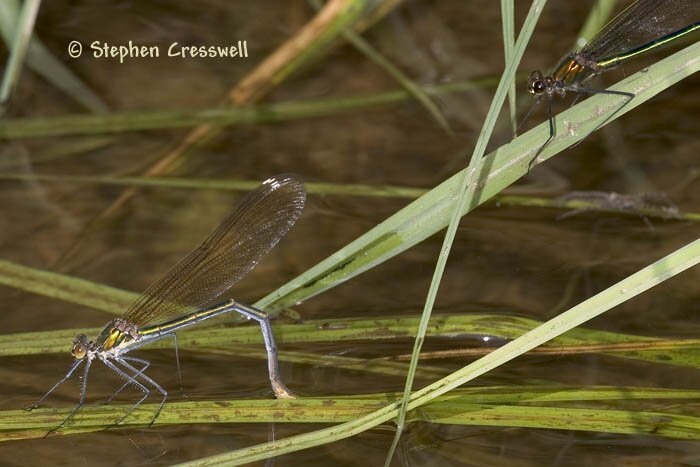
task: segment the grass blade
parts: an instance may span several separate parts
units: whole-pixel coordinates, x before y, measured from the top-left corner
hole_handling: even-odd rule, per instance
[[[272,312],[305,300],[345,281],[402,252],[444,228],[448,223],[457,201],[454,196],[467,171],[466,169],[453,176],[346,246],[259,301],[257,305]],[[700,43],[696,43],[615,84],[611,89],[635,93],[636,97],[621,109],[619,100],[601,94],[593,96],[558,115],[556,120],[563,122],[554,138],[540,154],[540,161],[550,158],[584,138],[593,131],[637,107],[682,79],[700,70]],[[468,206],[462,214],[491,198],[525,174],[536,153],[549,134],[548,124],[545,122],[484,157],[483,165],[488,168],[488,175],[481,181],[473,206]]]
[[[10,55],[0,88],[0,114],[3,113],[13,91],[19,79],[22,68],[31,37],[33,33],[35,21],[42,0],[25,0],[17,21],[18,25],[16,29],[12,43]]]
[[[409,409],[415,409],[485,373],[603,313],[611,308],[692,267],[700,262],[700,240],[697,240],[652,264],[549,321],[458,371],[414,393],[409,404]],[[313,432],[274,441],[180,465],[185,466],[204,466],[239,465],[328,443],[349,437],[367,430],[393,419],[398,413],[400,403],[392,403],[369,414],[346,423]],[[667,419],[657,419],[657,429],[659,422]]]

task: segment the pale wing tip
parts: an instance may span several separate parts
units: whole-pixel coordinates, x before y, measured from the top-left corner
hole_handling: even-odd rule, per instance
[[[273,191],[280,189],[283,189],[291,191],[295,193],[296,203],[299,209],[303,209],[306,198],[306,191],[304,183],[298,175],[290,173],[286,173],[273,176],[268,178],[262,182],[262,185],[270,186]]]
[[[300,185],[302,188],[304,184],[298,175],[290,173],[283,174],[279,174],[268,178],[261,183],[264,185],[271,185],[275,189],[282,186],[287,185],[291,185],[295,184]]]

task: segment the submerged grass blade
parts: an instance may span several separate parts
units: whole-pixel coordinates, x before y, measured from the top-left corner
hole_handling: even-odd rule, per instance
[[[442,129],[451,136],[453,133],[445,117],[437,106],[424,91],[397,67],[387,59],[359,34],[350,29],[346,28],[342,33],[342,37],[366,57],[384,70],[389,75],[393,78],[411,95],[424,107]],[[311,5],[318,11],[322,5],[320,0],[308,0]]]
[[[637,434],[651,434],[677,439],[700,439],[700,417],[686,414],[681,415],[668,411],[609,409],[610,405],[621,404],[630,401],[687,401],[691,404],[700,398],[700,392],[676,389],[652,390],[633,387],[599,387],[582,389],[563,386],[531,386],[501,387],[473,387],[441,397],[411,415],[411,420],[443,424],[483,426],[521,427]],[[401,394],[380,394],[360,397],[315,398],[309,397],[297,400],[238,400],[169,402],[156,422],[157,425],[230,423],[341,423],[367,414],[390,401],[395,401]],[[36,409],[30,413],[15,410],[0,412],[0,441],[41,437],[65,417],[67,409]],[[128,405],[86,406],[69,425],[56,434],[65,435],[102,430],[128,409]],[[135,427],[148,425],[158,404],[149,404],[141,407],[125,421],[125,426]],[[569,403],[587,402],[588,408],[572,407]],[[603,408],[590,408],[596,402],[604,402]]]
[[[0,284],[26,291],[86,306],[117,315],[122,314],[127,307],[137,298],[138,294],[133,293],[73,277],[20,265],[6,260],[0,260]]]
[[[685,339],[675,340],[609,332],[579,327],[552,341],[552,347],[541,347],[541,353],[574,354],[598,353],[651,363],[696,368],[700,367],[700,344],[697,340]],[[324,342],[349,342],[358,341],[408,339],[414,336],[420,318],[415,316],[388,316],[383,318],[320,320],[311,320],[295,324],[274,323],[275,338],[280,345]],[[537,327],[541,322],[517,316],[487,314],[474,312],[461,315],[435,315],[431,319],[428,335],[432,337],[449,338],[484,335],[494,339],[511,340]],[[234,327],[215,327],[185,331],[179,334],[179,348],[195,350],[206,348],[206,352],[227,353],[233,349],[241,355],[264,359],[266,355],[262,352],[260,332],[256,326],[238,326]],[[0,356],[39,355],[65,353],[73,337],[78,334],[97,335],[101,329],[92,328],[6,334],[0,336]],[[323,354],[311,355],[298,352],[292,353],[285,349],[280,355],[280,360],[306,363],[380,373],[406,375],[407,366],[392,359],[355,359],[332,357]],[[472,358],[484,355],[490,348],[464,348],[463,341],[456,341],[459,348],[440,358]],[[423,365],[420,370],[425,374],[441,377],[445,371]],[[147,348],[172,348],[172,342],[162,341],[151,344]]]
[[[225,126],[282,122],[291,120],[322,117],[352,111],[359,111],[374,107],[404,102],[411,99],[411,94],[404,90],[386,92],[347,98],[313,99],[249,106],[195,110],[165,111],[117,112],[101,115],[86,115],[82,114],[54,117],[9,119],[0,121],[0,137],[11,139],[57,136],[107,134],[134,131],[187,127],[200,124],[207,124]],[[481,79],[436,86],[422,86],[423,92],[430,96],[438,96],[486,87],[493,85],[493,79]]]
[[[255,181],[220,179],[200,179],[192,177],[183,178],[173,177],[140,177],[96,175],[40,174],[32,173],[0,173],[0,180],[24,180],[66,183],[81,183],[130,186],[142,186],[172,188],[210,190],[239,191],[250,191],[259,185],[260,181]],[[343,184],[310,182],[305,182],[307,194],[318,195],[359,196],[374,197],[387,197],[415,199],[426,193],[427,189],[401,186],[380,185]]]
[[[550,198],[509,195],[505,189],[501,194],[493,195],[492,202],[498,205],[511,206],[522,206],[572,211],[571,215],[582,212],[605,212],[637,217],[700,222],[700,213],[686,213],[678,211],[671,203],[664,204],[653,200],[647,201],[644,196],[627,195],[611,192],[577,192],[564,197]],[[249,191],[260,185],[258,181],[166,177],[153,177],[93,175],[43,174],[31,173],[0,173],[0,180],[39,181],[66,183],[76,183],[187,189],[235,191]],[[428,192],[427,189],[402,186],[381,185],[343,184],[313,182],[305,183],[308,195],[380,197],[416,199]],[[616,199],[625,202],[616,203]]]

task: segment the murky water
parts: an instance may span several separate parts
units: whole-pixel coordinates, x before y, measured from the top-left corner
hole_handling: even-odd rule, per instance
[[[115,110],[159,110],[216,107],[232,87],[314,15],[305,2],[255,2],[210,0],[205,2],[112,1],[74,2],[56,0],[42,4],[36,30],[44,44]],[[514,315],[543,320],[605,288],[697,237],[697,223],[593,213],[561,218],[562,211],[486,204],[463,220],[437,300],[436,313]],[[215,139],[193,151],[167,174],[176,177],[261,180],[278,173],[295,172],[308,181],[431,188],[465,164],[492,96],[492,87],[439,97],[438,102],[455,133],[449,137],[418,103],[408,102],[324,117],[227,128]],[[0,181],[0,258],[139,292],[196,245],[235,203],[241,194],[223,191],[141,187],[103,221],[95,222],[126,190],[119,186],[39,181]],[[683,212],[697,212],[700,162],[700,89],[697,77],[690,77],[535,170],[517,186],[520,192],[556,196],[575,190],[599,190],[625,193],[662,192]],[[547,465],[656,464],[699,462],[700,444],[654,437],[549,430],[415,423],[405,433],[394,465]],[[365,38],[400,69],[422,85],[500,76],[503,64],[498,2],[409,1],[365,34]],[[4,465],[168,465],[268,441],[270,426],[213,424],[120,430],[1,443],[0,462]],[[328,196],[310,196],[303,216],[287,237],[234,291],[237,299],[252,302],[319,262],[408,203],[406,199]],[[139,175],[181,142],[188,129],[125,133],[112,136],[27,139],[1,142],[3,171],[28,174]],[[305,320],[351,317],[419,316],[442,239],[439,234],[386,263],[293,309]],[[548,384],[698,388],[697,371],[589,353],[581,356],[535,356],[519,359],[477,381],[473,385]],[[587,324],[596,329],[669,338],[696,337],[699,290],[697,268],[679,276]],[[266,102],[356,96],[398,89],[392,77],[343,42],[279,86],[266,98]],[[193,400],[270,398],[263,361],[182,350],[184,390]],[[103,326],[111,317],[106,313],[1,286],[3,333]],[[303,395],[365,394],[403,390],[404,378],[283,362],[283,374],[291,389]],[[68,354],[1,358],[0,408],[11,411],[32,402],[61,376],[72,360]],[[235,59],[194,58],[70,59],[66,51],[70,41],[159,45],[162,55],[170,44],[228,45],[245,39],[250,57]],[[591,3],[551,0],[521,65],[522,72],[551,66],[569,49]],[[275,465],[381,465],[395,432],[388,425],[344,441],[278,458]],[[38,117],[83,112],[81,107],[34,73],[26,69],[9,112],[12,117]],[[280,350],[366,358],[411,353],[411,339],[283,344]],[[143,350],[154,362],[150,375],[177,393],[172,350]],[[103,402],[119,382],[101,368],[92,373],[88,399]],[[48,405],[68,408],[79,396],[76,382],[64,386]],[[461,348],[473,344],[473,339],[429,339],[427,350]],[[312,431],[322,425],[275,425],[277,438]],[[427,362],[449,373],[466,364],[464,357]],[[506,118],[501,119],[492,142],[493,149],[511,138]],[[520,81],[520,115],[531,104]],[[644,60],[617,73],[618,77],[644,67]],[[520,23],[528,6],[518,1]]]

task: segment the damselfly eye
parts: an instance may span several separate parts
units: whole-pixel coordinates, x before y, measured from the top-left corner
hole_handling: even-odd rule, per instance
[[[529,89],[530,93],[537,95],[544,93],[546,89],[546,85],[545,85],[544,81],[540,80],[536,81],[535,81],[530,84]]]
[[[535,95],[539,95],[545,92],[547,88],[546,79],[543,74],[539,71],[534,71],[529,75],[528,86],[528,90],[531,94]]]
[[[73,346],[71,350],[71,354],[77,359],[81,359],[85,357],[87,353],[87,347],[88,349],[87,341],[87,337],[83,334],[76,336],[73,342]]]
[[[87,348],[84,344],[80,343],[75,343],[71,350],[72,355],[77,359],[81,359],[85,357],[87,353]]]

